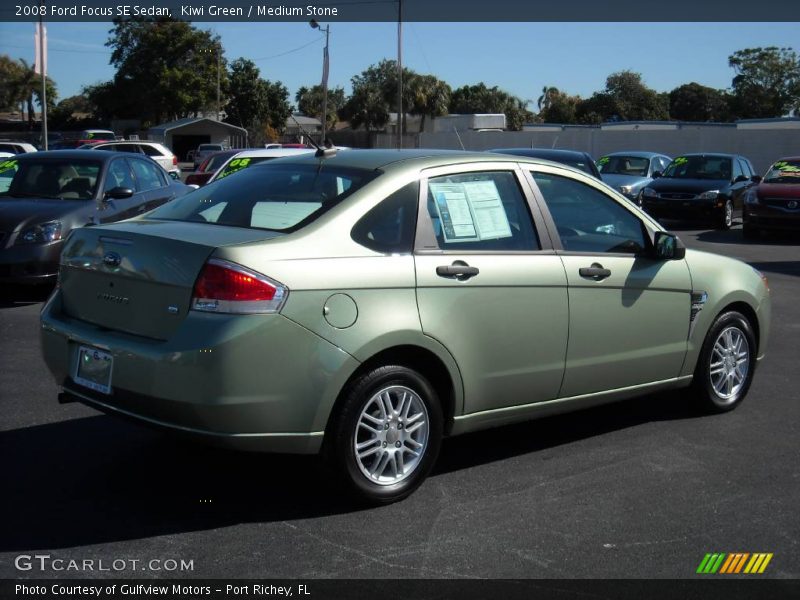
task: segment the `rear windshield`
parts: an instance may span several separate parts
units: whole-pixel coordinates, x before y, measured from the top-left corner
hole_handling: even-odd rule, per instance
[[[377,171],[331,167],[321,164],[294,164],[281,161],[271,161],[265,164],[243,170],[235,177],[223,178],[162,206],[149,214],[154,219],[200,222],[221,225],[289,232],[297,230],[307,225],[378,175]]]
[[[782,160],[773,164],[768,171],[764,178],[764,182],[769,183],[779,183],[800,184],[800,160]]]
[[[198,147],[198,151],[219,151],[223,150],[223,146],[218,144],[202,144]]]

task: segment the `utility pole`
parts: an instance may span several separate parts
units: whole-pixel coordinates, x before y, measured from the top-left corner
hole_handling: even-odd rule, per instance
[[[325,32],[326,39],[325,44],[323,59],[322,90],[323,94],[322,105],[322,135],[320,145],[325,146],[327,135],[327,106],[328,86],[329,64],[329,41],[330,25],[324,28],[314,19],[311,19],[309,23],[311,27]]]
[[[48,150],[47,104],[46,83],[46,71],[45,66],[46,62],[45,55],[45,32],[43,20],[44,8],[44,0],[40,0],[39,25],[39,48],[41,79],[41,91],[42,111],[41,115],[42,121],[42,146],[45,151]]]
[[[402,99],[403,87],[402,47],[402,0],[398,0],[398,81],[397,104],[398,108],[397,113],[397,124],[396,128],[397,136],[397,150],[402,149],[403,113],[403,103]]]
[[[216,120],[219,121],[220,119],[221,106],[220,105],[220,90],[221,68],[221,44],[217,44],[217,75],[216,98]]]

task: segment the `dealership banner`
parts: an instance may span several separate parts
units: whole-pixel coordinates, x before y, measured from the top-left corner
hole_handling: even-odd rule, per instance
[[[177,600],[230,600],[292,598],[298,600],[348,600],[370,598],[385,600],[441,600],[451,598],[466,600],[496,598],[506,600],[566,600],[574,598],[588,599],[643,600],[679,599],[684,600],[781,600],[800,597],[800,581],[768,579],[638,580],[543,580],[537,579],[515,580],[380,580],[218,580],[163,580],[99,579],[92,580],[0,580],[0,598],[64,600],[68,599],[135,600],[166,598]]]
[[[637,0],[573,0],[569,2],[554,2],[548,0],[339,0],[33,0],[3,0],[0,10],[0,21],[37,21],[40,17],[50,21],[110,21],[114,19],[151,19],[168,18],[191,21],[229,22],[242,21],[307,21],[313,18],[329,21],[350,22],[408,21],[415,22],[525,22],[747,22],[798,21],[800,12],[789,10],[786,1],[762,0],[756,5],[742,0],[673,0],[667,4]]]

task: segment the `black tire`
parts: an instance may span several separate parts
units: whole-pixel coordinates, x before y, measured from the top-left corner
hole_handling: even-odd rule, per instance
[[[424,376],[409,368],[398,365],[388,365],[377,368],[358,377],[347,389],[332,418],[323,448],[324,458],[337,474],[340,481],[348,491],[358,499],[373,504],[386,504],[403,499],[417,489],[428,475],[437,458],[441,444],[443,425],[442,409],[436,391]],[[358,426],[363,412],[368,406],[375,406],[375,398],[379,392],[388,390],[399,406],[401,390],[411,390],[417,399],[407,401],[412,407],[420,401],[424,406],[424,411],[418,411],[423,421],[427,416],[427,438],[418,460],[414,464],[415,456],[405,440],[412,435],[402,431],[402,414],[387,418],[384,424],[390,427],[385,431],[371,433]],[[385,455],[394,458],[397,453],[415,465],[396,483],[379,482],[362,471],[362,467],[369,469],[379,464],[380,456]],[[367,450],[377,448],[375,454],[360,461],[356,454],[356,445],[360,439],[376,440],[376,446],[368,445]],[[390,465],[388,461],[378,474],[379,479]],[[399,449],[392,447],[400,443]],[[387,438],[380,442],[381,436]]]
[[[716,228],[719,230],[729,230],[733,222],[733,200],[727,199],[716,219]]]
[[[699,407],[706,412],[721,413],[733,410],[743,401],[751,384],[756,365],[757,345],[752,326],[745,316],[734,310],[719,315],[709,330],[703,344],[693,378],[692,389]],[[712,371],[726,366],[712,368],[712,364],[719,365],[726,361],[715,347],[721,335],[728,330],[737,331],[742,335],[747,345],[748,358],[746,371],[740,385],[733,378],[730,394],[719,393],[712,380]],[[720,382],[720,373],[715,378]],[[736,357],[727,357],[731,360],[736,360]],[[727,365],[733,367],[732,362]],[[721,380],[726,380],[723,375]]]

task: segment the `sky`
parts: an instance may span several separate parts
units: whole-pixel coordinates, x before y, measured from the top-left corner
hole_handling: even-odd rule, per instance
[[[642,73],[645,83],[658,91],[669,91],[681,84],[694,81],[714,88],[729,88],[734,73],[727,63],[728,56],[739,49],[761,46],[788,46],[800,51],[797,23],[403,23],[403,64],[417,72],[435,74],[454,88],[483,81],[531,102],[532,110],[544,85],[586,97],[603,88],[608,74],[625,69]],[[220,35],[228,61],[245,56],[256,63],[263,78],[281,81],[290,91],[292,102],[297,88],[317,84],[321,78],[324,35],[306,23],[196,23],[198,28],[209,29]],[[115,71],[108,63],[110,52],[105,45],[111,23],[53,23],[48,24],[49,53],[48,74],[55,80],[60,99],[79,93],[82,86],[110,79]],[[329,87],[342,86],[350,92],[350,78],[384,58],[397,58],[397,23],[330,23],[330,66]],[[1,22],[0,27],[0,53],[32,62],[34,57],[33,24]]]

